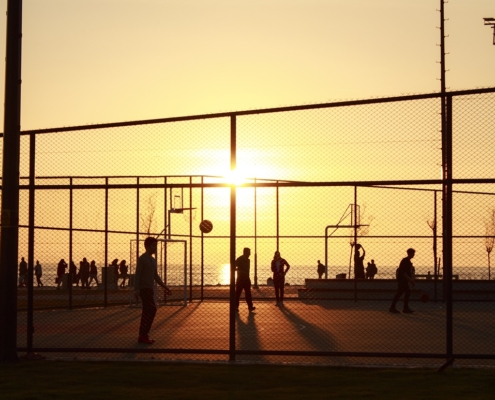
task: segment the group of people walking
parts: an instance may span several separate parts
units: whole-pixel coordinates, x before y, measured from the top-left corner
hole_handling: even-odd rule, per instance
[[[55,280],[58,290],[63,282],[63,276],[68,272],[69,276],[69,280],[72,279],[72,285],[79,287],[79,282],[82,289],[90,289],[93,281],[99,286],[97,265],[95,261],[88,262],[87,258],[83,258],[79,264],[79,270],[71,259],[70,265],[62,258],[57,265],[57,276]],[[122,288],[129,284],[129,280],[128,267],[125,260],[121,260],[119,264],[119,259],[114,259],[110,267],[113,271],[116,281],[122,278],[122,282],[118,285]],[[23,256],[19,265],[19,278],[18,283],[19,287],[27,287],[28,281],[28,265]],[[37,260],[33,270],[38,288],[44,286],[41,279],[43,275],[43,269],[39,261]]]
[[[28,281],[28,266],[23,256],[19,265],[19,278],[18,283],[19,287],[27,287]],[[37,260],[33,270],[34,275],[36,278],[38,288],[39,287],[44,286],[41,280],[42,274],[42,267],[38,260]]]
[[[90,289],[92,281],[95,281],[97,286],[99,285],[96,262],[93,259],[90,264],[85,257],[80,263],[79,271],[77,271],[77,267],[72,260],[68,266],[64,259],[61,259],[58,265],[57,272],[57,288],[59,288],[62,282],[62,278],[68,268],[69,276],[72,276],[72,284],[76,284],[77,288],[79,286],[79,282],[81,282],[81,288]],[[119,263],[119,259],[114,259],[109,267],[113,271],[116,281],[123,279],[119,286],[124,287],[129,280],[128,267],[125,260],[123,260]]]
[[[81,288],[86,289],[91,289],[91,284],[94,280],[97,286],[99,284],[98,277],[96,262],[92,259],[91,264],[85,257],[80,261],[78,270],[73,260],[70,261],[70,265],[67,264],[64,259],[60,260],[57,267],[57,276],[56,281],[57,285],[57,289],[59,289],[62,283],[63,277],[67,269],[69,274],[69,280],[72,279],[72,282],[68,282],[73,285],[75,283],[78,288],[81,281]]]

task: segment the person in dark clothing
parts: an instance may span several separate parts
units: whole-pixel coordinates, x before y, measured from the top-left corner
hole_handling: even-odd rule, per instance
[[[238,312],[239,310],[240,297],[243,289],[245,293],[245,297],[248,307],[249,311],[253,311],[256,309],[253,305],[251,291],[250,268],[250,258],[251,251],[248,247],[243,249],[243,254],[236,259],[235,264],[235,269],[237,273],[236,284],[236,308]]]
[[[142,303],[142,313],[139,331],[138,343],[149,344],[155,343],[153,339],[150,339],[148,335],[152,325],[157,309],[154,299],[154,281],[164,289],[166,294],[169,295],[172,293],[163,282],[157,272],[157,265],[156,260],[153,256],[157,250],[157,239],[153,237],[147,237],[144,242],[145,252],[138,259],[135,276],[134,288],[136,296],[140,296]]]
[[[354,265],[354,274],[356,279],[365,279],[364,260],[366,252],[363,246],[359,244],[355,244]],[[363,254],[361,256],[359,252],[360,248],[361,249],[363,250]]]
[[[27,263],[24,258],[23,256],[19,265],[19,287],[26,287],[27,285],[27,276],[28,270]]]
[[[57,289],[59,289],[62,282],[62,279],[68,266],[64,259],[61,259],[59,263],[58,262],[57,273]]]
[[[84,288],[89,289],[89,281],[90,267],[89,263],[86,258],[82,258],[84,259],[80,262],[80,271],[81,287]]]
[[[77,272],[77,268],[73,260],[70,261],[69,270],[69,277],[70,285],[73,285],[73,283],[76,283],[76,286],[79,286],[79,277]]]
[[[275,290],[276,300],[276,306],[283,306],[285,277],[286,274],[290,268],[289,263],[285,259],[281,258],[279,250],[274,253],[274,257],[271,263],[271,268],[273,275],[273,281]]]
[[[323,274],[324,274],[326,269],[325,265],[324,265],[318,260],[317,268],[318,278],[318,279],[322,279]]]
[[[95,261],[93,260],[92,260],[90,265],[89,280],[89,284],[90,286],[92,282],[94,279],[98,288],[99,283],[98,280],[98,273]]]
[[[372,259],[370,265],[370,274],[369,279],[374,279],[375,275],[376,275],[378,270],[377,269],[376,265],[374,261],[374,259]]]
[[[415,254],[415,250],[410,247],[407,251],[407,257],[402,259],[398,268],[396,272],[396,276],[398,284],[398,290],[394,298],[391,306],[389,310],[392,313],[398,313],[400,312],[396,309],[396,305],[400,297],[404,294],[404,300],[403,313],[413,313],[413,310],[410,309],[408,305],[410,294],[410,286],[414,287],[413,265],[411,261]]]
[[[121,260],[119,267],[120,277],[122,278],[122,282],[120,285],[120,287],[124,288],[125,287],[126,279],[128,279],[128,267],[126,264],[126,260]]]
[[[118,259],[114,259],[109,267],[109,273],[111,273],[112,269],[115,277],[115,281],[116,285],[118,283],[119,275],[119,268]],[[111,279],[110,277],[109,279]]]
[[[368,262],[366,270],[366,279],[368,279],[372,280],[376,274],[377,273],[377,269],[376,264],[375,264],[373,259],[372,258],[371,262]]]
[[[43,284],[41,280],[42,274],[42,267],[38,260],[37,259],[34,269],[34,273],[37,281],[37,285],[38,287],[43,286]]]

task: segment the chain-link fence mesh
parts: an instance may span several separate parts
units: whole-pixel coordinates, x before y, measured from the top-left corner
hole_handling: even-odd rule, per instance
[[[458,180],[452,187],[452,236],[444,234],[445,183],[442,179],[442,99],[435,95],[269,110],[102,126],[24,132],[21,144],[21,172],[19,254],[34,269],[39,261],[42,273],[34,276],[33,307],[29,307],[29,278],[20,265],[18,297],[18,347],[23,350],[96,357],[225,360],[322,363],[339,365],[376,364],[438,365],[451,355],[490,364],[495,356],[493,345],[495,298],[491,258],[495,235],[495,189],[489,161],[495,153],[493,108],[495,91],[452,95],[453,178]],[[137,342],[143,303],[134,285],[138,257],[145,252],[143,241],[146,236],[158,237],[157,274],[173,293],[169,295],[158,285],[153,292],[157,311],[150,334],[157,341],[151,345]],[[414,248],[415,286],[410,288],[410,314],[399,313],[408,309],[403,295],[396,306],[398,315],[389,311],[398,287],[396,271],[408,248]],[[243,292],[237,306],[231,262],[240,256],[248,247],[252,304]],[[452,266],[444,264],[444,241],[452,241]],[[29,174],[34,173],[34,204],[30,203]],[[212,232],[201,232],[200,221],[212,221]],[[444,275],[452,267],[452,292]],[[31,231],[34,238],[32,255],[29,249]],[[228,172],[235,163],[237,176]],[[35,154],[29,152],[35,138]]]

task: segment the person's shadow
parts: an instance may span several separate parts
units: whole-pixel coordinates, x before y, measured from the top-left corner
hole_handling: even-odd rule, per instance
[[[236,350],[253,350],[255,351],[262,350],[262,345],[259,336],[259,331],[255,319],[256,314],[250,311],[245,321],[237,312],[236,325],[236,345]],[[263,361],[266,359],[261,355],[241,355],[236,355],[236,359],[246,361]]]
[[[286,319],[294,326],[302,329],[298,329],[297,333],[309,346],[311,350],[330,352],[339,351],[338,344],[333,335],[329,331],[306,320],[300,317],[284,306],[281,310]],[[302,345],[299,350],[305,350]]]

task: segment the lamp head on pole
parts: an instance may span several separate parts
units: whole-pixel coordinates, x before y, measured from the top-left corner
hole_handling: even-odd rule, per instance
[[[495,18],[489,17],[487,18],[483,18],[484,22],[484,25],[489,26],[491,26],[493,30],[493,43],[495,46]]]

